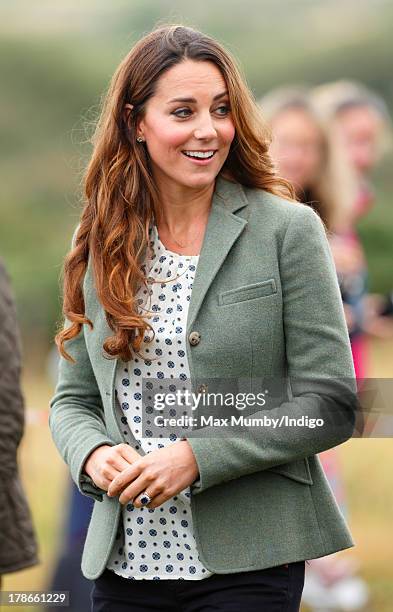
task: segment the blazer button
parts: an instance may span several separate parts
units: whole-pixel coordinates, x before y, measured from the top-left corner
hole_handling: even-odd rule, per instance
[[[195,346],[199,344],[200,340],[201,337],[199,332],[195,331],[194,331],[189,334],[189,343],[193,346]]]
[[[202,394],[207,392],[208,390],[208,385],[204,384],[201,384],[198,388],[198,393],[200,393]]]

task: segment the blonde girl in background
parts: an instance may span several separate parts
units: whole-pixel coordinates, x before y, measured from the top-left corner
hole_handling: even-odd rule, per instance
[[[311,206],[320,216],[328,230],[330,244],[334,243],[337,236],[347,231],[351,223],[353,202],[357,192],[356,174],[346,160],[346,152],[340,141],[331,137],[320,116],[318,107],[311,101],[309,90],[301,86],[289,86],[274,90],[260,100],[260,105],[272,131],[271,155],[277,166],[278,174],[291,182],[299,200]],[[368,600],[367,590],[361,579],[355,576],[356,563],[354,559],[341,559],[334,554],[323,558],[314,560],[307,564],[303,600],[314,610],[339,610],[344,603],[352,610],[358,609]],[[319,455],[327,477],[342,511],[347,514],[345,491],[337,449],[331,449]],[[356,299],[361,300],[363,296],[362,287],[358,285],[358,294],[349,302],[345,300],[346,296],[341,277],[338,273],[350,338],[356,329]],[[354,249],[346,254],[348,269],[356,270],[361,260],[361,252]]]
[[[371,174],[392,149],[392,124],[387,106],[382,97],[361,83],[345,80],[339,81],[321,85],[312,90],[311,95],[317,106],[332,140],[345,150],[346,157],[353,170],[356,180],[356,193],[352,203],[349,227],[332,244],[336,265],[340,267],[346,283],[351,284],[351,268],[347,265],[352,261],[348,254],[353,250],[361,254],[358,258],[366,285],[369,286],[366,258],[356,227],[359,220],[371,212],[375,204],[375,191]],[[361,329],[356,338],[351,338],[352,347],[358,378],[370,376],[365,332],[380,337],[392,337],[393,333],[392,321],[383,315],[391,310],[392,294],[385,297],[375,294],[367,294],[363,304],[363,310],[360,325]]]

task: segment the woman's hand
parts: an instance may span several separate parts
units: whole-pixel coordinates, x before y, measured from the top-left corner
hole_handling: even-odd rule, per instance
[[[156,508],[191,484],[199,476],[199,472],[195,457],[188,442],[184,440],[170,445],[164,448],[155,450],[135,461],[114,478],[108,489],[108,496],[115,496],[120,494],[119,500],[123,505],[130,501],[137,507],[142,507],[140,501],[135,499],[146,490],[152,501],[145,507]]]
[[[95,449],[89,456],[84,466],[84,470],[92,479],[95,484],[102,490],[107,491],[109,486],[115,477],[121,473],[133,463],[141,458],[141,455],[127,444],[124,443],[113,446],[107,445],[103,445]]]

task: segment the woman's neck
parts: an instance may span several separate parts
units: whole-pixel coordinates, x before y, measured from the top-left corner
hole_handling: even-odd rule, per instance
[[[160,238],[166,248],[180,254],[192,255],[199,254],[201,248],[210,211],[214,187],[214,183],[200,189],[177,189],[173,188],[164,190],[160,189],[159,209],[155,212],[155,221]]]
[[[159,190],[159,209],[155,211],[156,224],[164,225],[171,233],[184,233],[195,222],[202,217],[207,217],[210,210],[214,188],[214,183],[199,189],[192,189],[178,185],[166,185],[164,190],[161,186]]]

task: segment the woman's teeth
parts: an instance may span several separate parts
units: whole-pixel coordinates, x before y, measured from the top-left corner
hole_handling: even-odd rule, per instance
[[[214,155],[215,151],[213,150],[211,151],[204,151],[206,152],[198,151],[183,151],[184,154],[190,157],[193,157],[203,159],[211,158]]]

